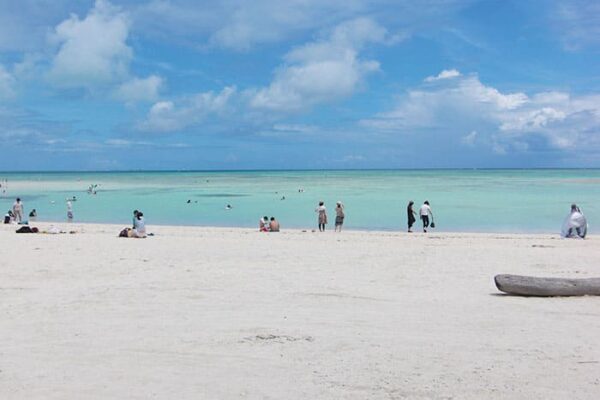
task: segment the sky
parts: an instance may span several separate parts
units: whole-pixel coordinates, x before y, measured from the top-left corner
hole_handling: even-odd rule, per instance
[[[53,170],[189,170],[417,168],[600,168],[600,1],[502,0],[371,0],[239,0],[203,1],[193,0],[0,0],[0,171]]]

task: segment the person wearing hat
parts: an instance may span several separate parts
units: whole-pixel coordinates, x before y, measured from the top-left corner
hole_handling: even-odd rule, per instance
[[[341,201],[338,201],[336,205],[335,211],[336,211],[335,227],[335,231],[337,232],[341,232],[344,219],[345,218],[344,207]]]
[[[325,226],[327,223],[327,217],[326,208],[323,201],[320,201],[318,206],[315,210],[318,214],[318,223],[320,233],[325,231]]]

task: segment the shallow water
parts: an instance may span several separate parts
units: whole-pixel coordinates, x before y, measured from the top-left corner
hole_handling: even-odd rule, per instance
[[[558,232],[571,203],[576,202],[587,216],[592,234],[595,221],[600,220],[600,207],[596,206],[600,195],[600,170],[412,170],[386,171],[261,171],[191,172],[0,173],[0,210],[8,210],[17,196],[23,199],[27,213],[34,207],[38,212],[38,221],[62,221],[66,219],[65,198],[76,196],[74,204],[75,221],[86,222],[129,223],[133,208],[143,210],[149,224],[171,224],[254,227],[262,215],[276,216],[284,227],[311,228],[316,226],[315,208],[319,200],[325,201],[329,214],[329,229],[333,228],[335,201],[342,200],[346,208],[345,229],[406,230],[406,202],[413,199],[417,208],[426,199],[430,201],[438,231],[520,232]],[[99,184],[98,193],[94,195],[85,192],[90,184]],[[224,209],[227,204],[234,206],[231,210]]]

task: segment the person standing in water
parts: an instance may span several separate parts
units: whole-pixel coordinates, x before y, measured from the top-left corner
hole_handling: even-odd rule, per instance
[[[338,201],[336,205],[335,211],[336,211],[335,227],[335,231],[337,232],[341,232],[345,216],[344,210],[344,206],[341,201]]]
[[[327,219],[326,208],[323,201],[320,201],[318,206],[315,210],[318,214],[318,223],[320,233],[325,231],[325,226],[327,223]]]
[[[16,223],[19,223],[23,221],[23,210],[24,208],[20,198],[16,198],[16,200],[14,204],[13,203],[13,208],[12,210],[14,215],[14,219]]]
[[[69,222],[72,222],[73,218],[73,209],[72,202],[71,200],[67,200],[66,204],[67,212],[67,218]]]
[[[412,227],[415,222],[416,222],[416,213],[413,208],[414,202],[414,201],[410,200],[407,207],[408,228],[408,232],[412,232]]]
[[[429,227],[430,221],[429,216],[433,221],[433,216],[431,208],[427,199],[421,207],[419,212],[423,225],[423,232],[427,232],[427,228]]]

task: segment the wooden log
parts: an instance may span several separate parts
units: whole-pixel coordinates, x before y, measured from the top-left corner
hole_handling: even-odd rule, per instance
[[[593,295],[600,296],[600,278],[575,279],[555,278],[547,278],[504,274],[495,276],[495,283],[498,289],[503,292],[514,295],[547,297],[556,296],[576,296]]]

